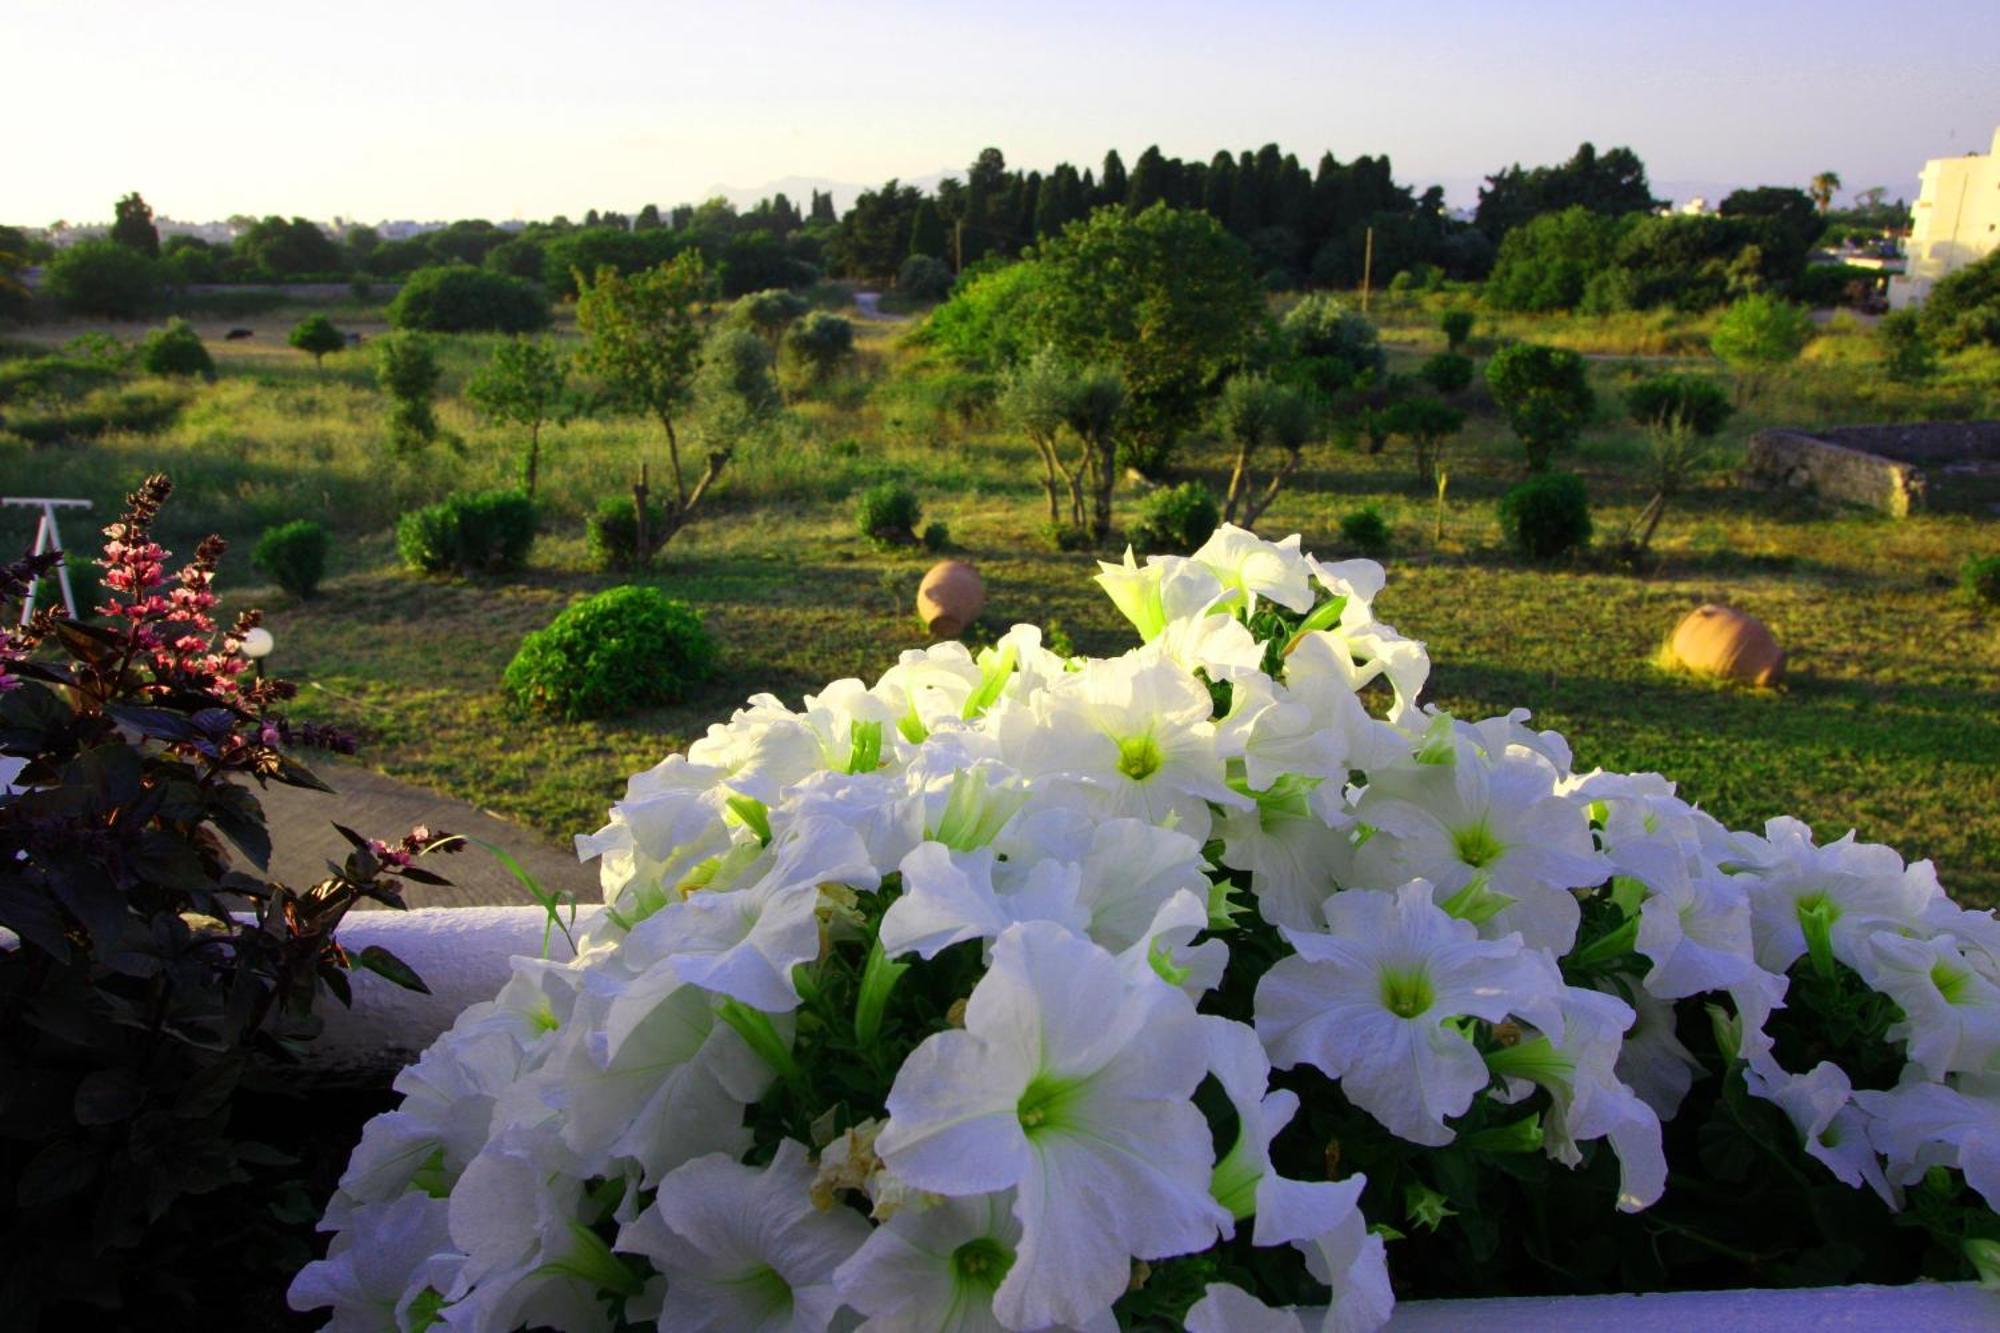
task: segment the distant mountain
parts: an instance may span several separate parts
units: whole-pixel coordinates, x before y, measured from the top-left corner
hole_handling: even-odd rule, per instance
[[[808,205],[813,191],[832,194],[837,212],[844,214],[864,190],[877,188],[883,181],[861,184],[818,177],[789,176],[752,187],[741,187],[719,184],[708,187],[694,202],[698,203],[710,198],[722,197],[741,210],[751,207],[761,200],[782,192],[802,210]],[[898,178],[901,184],[916,186],[929,193],[945,177],[962,174],[956,169],[946,168],[923,175]]]

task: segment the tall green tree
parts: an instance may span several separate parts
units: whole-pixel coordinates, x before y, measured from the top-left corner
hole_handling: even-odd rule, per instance
[[[1128,174],[1120,156],[1115,148],[1105,154],[1094,201],[1098,206],[1123,204],[1128,192]]]
[[[731,458],[728,445],[709,451],[703,471],[690,487],[683,465],[675,421],[692,396],[704,341],[699,308],[707,293],[707,276],[699,250],[690,250],[659,266],[627,277],[608,267],[599,269],[594,279],[578,274],[577,324],[585,339],[579,366],[600,379],[615,401],[656,418],[666,435],[674,493],[672,505],[663,505],[665,531],[649,535],[643,555],[649,556],[651,546],[666,541],[685,524]],[[642,495],[636,507],[643,517],[647,509]],[[647,485],[642,467],[641,491]]]
[[[944,260],[948,259],[948,242],[943,221],[933,200],[925,199],[919,205],[913,217],[909,254]]]
[[[1035,262],[1042,275],[1028,316],[1032,337],[1074,363],[1115,371],[1130,401],[1126,414],[1134,462],[1155,469],[1164,466],[1176,435],[1199,419],[1202,403],[1246,354],[1263,313],[1262,297],[1246,249],[1208,215],[1157,205],[1133,217],[1112,209],[1101,210],[1039,247]]]
[[[154,211],[136,191],[117,199],[115,206],[115,220],[109,236],[112,241],[153,259],[158,259],[160,252],[160,238],[154,222]]]
[[[565,401],[570,358],[548,340],[517,335],[497,346],[492,359],[467,382],[466,397],[480,414],[490,420],[518,425],[528,430],[528,442],[521,461],[522,488],[531,498],[536,492],[539,470],[540,434],[545,425],[559,414]]]

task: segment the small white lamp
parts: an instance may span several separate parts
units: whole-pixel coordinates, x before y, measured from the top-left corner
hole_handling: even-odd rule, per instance
[[[273,651],[275,644],[274,636],[267,630],[261,627],[253,627],[244,634],[240,644],[240,652],[255,663],[257,674],[261,678],[263,674],[264,666],[263,660]]]

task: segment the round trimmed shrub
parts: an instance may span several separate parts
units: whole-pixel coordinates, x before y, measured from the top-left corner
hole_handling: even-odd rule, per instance
[[[422,268],[410,276],[387,309],[390,323],[397,328],[447,333],[476,332],[528,333],[546,328],[551,320],[548,302],[540,287],[526,280],[465,265]]]
[[[929,255],[913,254],[904,260],[898,272],[897,290],[900,294],[913,300],[934,302],[944,300],[950,293],[956,279],[950,268],[940,260]]]
[[[1417,373],[1432,389],[1442,395],[1458,393],[1468,387],[1473,377],[1475,367],[1472,359],[1454,351],[1439,352],[1426,359]]]
[[[1677,424],[1702,437],[1714,436],[1735,410],[1726,391],[1714,381],[1697,375],[1663,375],[1636,382],[1624,394],[1625,407],[1633,420],[1641,425],[1667,428]]]
[[[1508,491],[1500,502],[1498,514],[1502,530],[1516,550],[1527,557],[1540,560],[1550,559],[1587,544],[1593,532],[1587,493],[1582,477],[1569,473],[1548,473],[1535,476]]]
[[[1340,520],[1340,534],[1346,544],[1368,556],[1385,552],[1390,544],[1390,528],[1380,513],[1373,505],[1348,513]]]
[[[252,552],[252,564],[268,575],[283,589],[302,599],[313,597],[324,575],[328,538],[325,528],[317,522],[300,519],[264,531]]]
[[[586,534],[587,557],[592,567],[601,570],[620,570],[640,568],[645,562],[639,557],[634,500],[628,496],[611,496],[600,499],[596,511],[587,519]],[[647,507],[648,538],[655,539],[665,530],[666,517],[664,508],[658,501],[649,501]]]
[[[313,356],[316,365],[321,364],[325,355],[342,350],[348,344],[345,336],[325,314],[313,314],[302,320],[292,328],[288,336],[289,346]]]
[[[150,331],[141,342],[137,357],[140,368],[147,374],[212,380],[217,376],[213,360],[198,334],[184,319],[174,318],[164,327]]]
[[[407,567],[424,572],[495,573],[519,568],[524,562],[536,536],[537,514],[533,501],[519,490],[451,495],[442,502],[401,515],[396,529],[397,552]]]
[[[1206,486],[1197,480],[1155,492],[1143,503],[1139,518],[1129,535],[1134,548],[1149,554],[1189,554],[1202,545],[1215,530],[1221,519],[1219,503]]]
[[[692,686],[712,676],[717,650],[697,610],[653,587],[627,586],[610,589],[567,607],[547,628],[528,634],[502,676],[504,689],[519,706],[569,721],[610,717],[683,700]]]
[[[1451,310],[1443,313],[1440,320],[1440,326],[1447,339],[1448,347],[1454,354],[1469,339],[1474,327],[1475,317],[1472,311],[1464,310]]]
[[[909,544],[914,542],[917,526],[921,519],[921,505],[913,490],[899,482],[885,481],[865,490],[857,498],[855,511],[857,527],[862,535],[879,544]]]
[[[1960,586],[1968,598],[1986,605],[2000,607],[2000,553],[1983,557],[1969,558],[1960,569]]]

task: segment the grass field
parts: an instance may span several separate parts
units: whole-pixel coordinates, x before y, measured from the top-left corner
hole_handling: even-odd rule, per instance
[[[471,417],[454,395],[491,343],[453,339],[441,416],[465,445],[399,461],[381,446],[384,410],[365,356],[337,353],[322,371],[281,344],[294,310],[232,320],[259,330],[249,343],[212,343],[222,373],[163,435],[41,449],[0,443],[0,492],[88,496],[105,510],[144,472],[166,469],[181,488],[164,532],[179,551],[213,527],[237,543],[223,577],[232,601],[263,604],[278,645],[272,668],[303,683],[299,711],[357,729],[371,765],[514,816],[557,838],[594,827],[628,775],[681,746],[756,689],[795,698],[840,675],[872,677],[924,638],[911,606],[928,554],[877,550],[853,531],[850,495],[883,476],[907,478],[989,584],[988,626],[1058,620],[1082,652],[1117,652],[1130,642],[1122,622],[1090,583],[1092,557],[1047,550],[1032,449],[991,424],[948,411],[890,325],[864,325],[856,377],[793,409],[779,437],[741,450],[712,508],[675,540],[649,579],[702,608],[726,652],[722,676],[685,705],[608,724],[566,726],[512,715],[497,684],[518,641],[576,595],[619,581],[585,568],[581,519],[599,497],[624,491],[642,455],[664,466],[655,431],[639,420],[581,422],[550,433],[543,464],[545,528],[528,571],[497,580],[429,580],[397,569],[389,531],[399,511],[457,488],[508,484],[515,442]],[[1319,445],[1260,527],[1272,536],[1298,529],[1320,555],[1339,554],[1338,519],[1366,503],[1378,507],[1396,534],[1380,614],[1431,647],[1435,701],[1472,715],[1523,705],[1571,738],[1579,765],[1661,770],[1717,816],[1738,826],[1793,812],[1830,837],[1849,829],[1937,861],[1946,885],[1965,901],[2000,904],[2000,617],[1959,597],[1953,575],[1966,555],[2000,550],[1994,519],[1937,515],[1902,521],[1740,490],[1729,476],[1745,435],[1763,423],[1995,416],[2000,384],[1993,359],[1959,359],[1932,386],[1893,386],[1870,372],[1861,331],[1837,324],[1726,431],[1722,465],[1666,517],[1643,577],[1598,554],[1555,570],[1527,566],[1500,548],[1493,506],[1520,471],[1518,447],[1489,413],[1454,443],[1443,540],[1433,541],[1434,497],[1414,484],[1400,444],[1378,456]],[[1622,321],[1483,320],[1477,338],[1535,337],[1609,355],[1592,364],[1605,404],[1602,420],[1567,461],[1590,485],[1603,550],[1645,504],[1637,435],[1615,417],[1616,386],[1657,366],[1620,360],[1686,351],[1706,336],[1701,322],[1634,316]],[[1653,655],[1681,614],[1720,599],[1764,617],[1791,654],[1791,683],[1777,692],[1722,688],[1658,670]],[[260,584],[246,551],[264,525],[316,517],[336,532],[333,578],[310,605]],[[1435,297],[1377,307],[1398,365],[1435,349]],[[0,518],[0,541],[32,531],[16,510]],[[28,337],[57,343],[78,329],[42,327]]]

